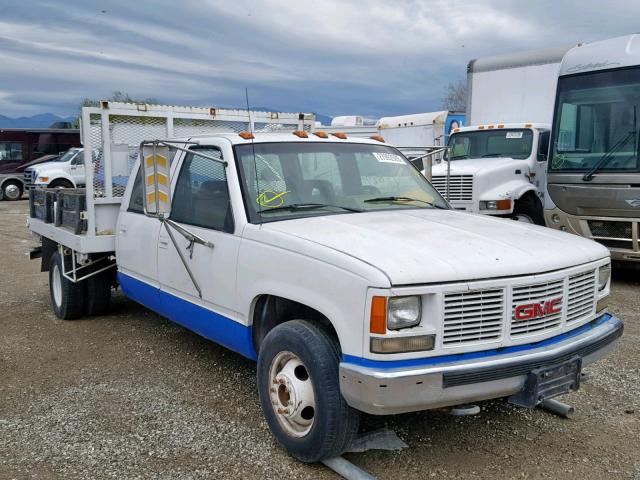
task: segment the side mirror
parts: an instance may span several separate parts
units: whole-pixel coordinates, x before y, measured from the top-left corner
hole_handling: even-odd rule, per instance
[[[140,160],[143,176],[144,204],[145,214],[157,217],[169,217],[171,207],[169,147],[155,144],[143,144],[141,150],[141,156]]]
[[[540,133],[539,139],[538,146],[537,160],[541,162],[547,161],[548,157],[549,146],[550,138],[550,131],[545,131]]]

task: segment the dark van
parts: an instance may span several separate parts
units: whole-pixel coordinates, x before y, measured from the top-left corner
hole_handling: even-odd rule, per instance
[[[23,171],[28,166],[52,159],[69,148],[81,146],[79,130],[65,128],[61,129],[50,128],[48,129],[0,129],[0,198],[7,200],[17,200],[21,198],[24,191]]]

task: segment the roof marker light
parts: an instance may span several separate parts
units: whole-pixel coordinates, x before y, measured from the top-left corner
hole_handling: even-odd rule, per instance
[[[322,131],[318,131],[314,132],[314,136],[315,134],[317,137],[325,139],[328,138],[328,134],[326,132]]]
[[[385,141],[385,140],[382,136],[378,135],[374,135],[369,137],[370,139],[378,141],[384,143]]]
[[[295,131],[294,130],[293,134],[300,138],[308,138],[308,135],[306,131],[302,131],[299,130]]]
[[[239,133],[239,135],[240,137],[246,140],[253,139],[255,138],[253,134],[251,132],[245,131],[243,131]]]
[[[494,127],[494,125],[492,124],[490,124],[486,127],[489,129],[493,129]]]
[[[460,128],[454,128],[453,131],[454,133],[458,133],[460,130]]]
[[[483,130],[485,128],[484,125],[480,125],[477,127],[479,130]]]
[[[534,125],[531,123],[525,123],[524,126],[526,128],[530,128]]]
[[[345,133],[341,132],[336,132],[331,134],[333,135],[333,136],[340,139],[347,139],[347,135]]]
[[[504,128],[504,124],[498,124],[497,127],[501,129],[502,128]]]

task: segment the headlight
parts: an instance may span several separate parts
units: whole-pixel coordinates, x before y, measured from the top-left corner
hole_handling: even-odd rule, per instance
[[[406,296],[402,297],[393,297],[389,298],[388,305],[387,328],[391,330],[396,330],[411,327],[420,323],[421,315],[421,300],[420,296]]]
[[[480,201],[480,210],[510,210],[512,206],[512,199],[506,199],[504,200],[498,200]]]
[[[599,267],[598,272],[598,287],[599,291],[604,290],[610,278],[611,274],[611,264],[609,263]]]

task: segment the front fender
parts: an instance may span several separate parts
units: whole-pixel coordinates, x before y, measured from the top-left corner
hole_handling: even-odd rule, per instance
[[[525,194],[530,191],[536,192],[535,186],[528,182],[520,179],[516,179],[511,181],[503,183],[486,191],[479,197],[479,201],[483,201],[507,199],[511,199],[514,203]]]

